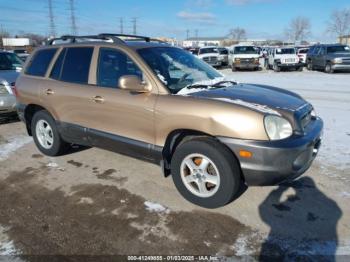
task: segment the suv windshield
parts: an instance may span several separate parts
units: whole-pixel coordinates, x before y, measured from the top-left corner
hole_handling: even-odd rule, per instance
[[[22,61],[16,54],[12,53],[0,53],[0,70],[15,70],[18,68],[22,68]]]
[[[137,51],[154,72],[157,76],[170,91],[173,94],[188,86],[200,83],[208,82],[223,77],[218,72],[209,65],[191,54],[181,49],[172,47],[155,47],[151,48],[144,48]]]
[[[350,51],[350,50],[349,46],[329,46],[331,47],[327,47],[327,53],[349,53]]]
[[[276,50],[276,54],[296,54],[296,50],[293,48],[281,48],[283,49],[277,48]]]
[[[217,48],[202,48],[199,50],[199,54],[216,53],[217,53],[219,52]]]
[[[256,54],[258,53],[256,49],[252,46],[237,46],[239,47],[235,47],[234,52],[236,54]]]

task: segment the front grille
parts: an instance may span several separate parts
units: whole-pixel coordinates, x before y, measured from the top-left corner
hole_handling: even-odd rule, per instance
[[[254,58],[241,58],[240,61],[240,63],[245,64],[250,64],[254,62]]]
[[[342,59],[342,63],[345,64],[349,65],[350,63],[350,59]]]
[[[216,58],[218,57],[212,56],[208,57],[204,57],[203,60],[208,63],[216,63],[218,59]]]
[[[294,63],[295,62],[295,58],[287,58],[289,59],[285,59],[285,63]]]

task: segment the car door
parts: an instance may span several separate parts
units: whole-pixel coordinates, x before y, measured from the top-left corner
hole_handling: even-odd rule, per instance
[[[100,47],[96,59],[96,76],[96,85],[92,87],[92,98],[88,107],[93,117],[89,119],[89,138],[93,146],[98,146],[113,150],[144,159],[152,159],[157,148],[154,146],[155,142],[154,111],[156,101],[158,93],[154,85],[151,92],[143,93],[138,93],[120,89],[119,86],[119,81],[123,76],[130,75],[136,76],[147,84],[150,84],[149,77],[141,70],[139,65],[123,51],[116,48]]]
[[[322,67],[321,58],[323,51],[324,48],[322,47],[318,47],[315,49],[315,53],[313,59],[313,65],[318,68]]]

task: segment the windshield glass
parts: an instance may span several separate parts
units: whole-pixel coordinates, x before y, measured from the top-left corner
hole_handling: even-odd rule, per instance
[[[330,46],[332,47],[327,47],[327,53],[349,53],[350,51],[350,50],[349,46]]]
[[[283,49],[278,48],[277,50],[276,48],[276,54],[295,54],[296,52],[297,51],[293,48],[281,48]]]
[[[172,47],[154,47],[152,48],[146,48],[138,50],[138,52],[141,56],[167,88],[169,89],[172,94],[175,94],[182,89],[188,86],[196,84],[201,84],[222,78],[222,75],[209,65],[191,54],[181,49]]]
[[[257,54],[257,50],[252,46],[237,46],[239,47],[235,47],[234,52],[236,54]]]
[[[21,69],[22,65],[22,61],[16,54],[12,53],[0,53],[0,70],[16,70],[19,66]]]
[[[199,52],[201,54],[213,53],[217,53],[219,52],[217,48],[201,48]]]

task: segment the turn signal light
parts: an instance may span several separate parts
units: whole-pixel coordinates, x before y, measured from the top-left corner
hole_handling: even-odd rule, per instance
[[[251,152],[243,150],[240,150],[239,153],[240,156],[244,158],[251,158],[253,154]]]

